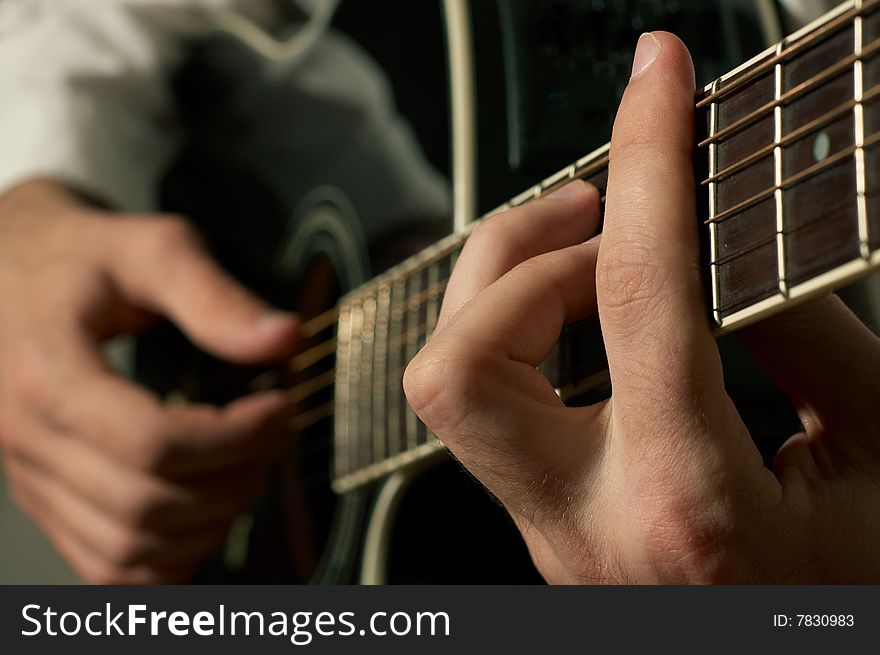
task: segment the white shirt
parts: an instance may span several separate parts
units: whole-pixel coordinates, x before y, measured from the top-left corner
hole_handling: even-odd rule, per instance
[[[180,143],[169,82],[170,73],[180,63],[190,41],[227,28],[230,12],[270,30],[284,27],[278,0],[0,0],[0,194],[28,178],[47,177],[63,181],[122,211],[155,211],[158,181]],[[361,124],[342,126],[346,160],[377,161],[373,169],[402,194],[385,202],[388,215],[426,206],[433,207],[435,216],[448,205],[448,187],[423,157],[408,125],[397,115],[385,77],[363,52],[343,36],[327,31],[299,62],[277,62],[277,69],[300,94],[331,104],[364,107],[358,114]],[[283,136],[303,152],[303,160],[313,161],[333,155],[305,121],[320,121],[321,116],[292,116]],[[307,15],[321,0],[296,0]],[[340,171],[341,179],[329,181],[344,187],[347,179],[362,171]],[[307,127],[293,140],[288,131],[305,122]],[[381,134],[365,143],[363,135]]]

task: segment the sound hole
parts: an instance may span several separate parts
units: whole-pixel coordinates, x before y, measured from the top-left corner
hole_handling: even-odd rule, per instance
[[[303,580],[311,579],[327,542],[337,499],[330,487],[333,425],[333,370],[335,366],[335,355],[321,356],[316,355],[313,363],[295,364],[303,360],[295,359],[292,374],[291,389],[298,401],[298,414],[292,425],[290,451],[283,461],[282,488],[283,515],[287,517],[284,528],[291,559],[297,578]],[[308,266],[300,289],[298,309],[306,322],[333,308],[341,293],[341,285],[329,259],[321,254]],[[320,352],[335,339],[335,322],[311,336],[302,344],[301,353]]]

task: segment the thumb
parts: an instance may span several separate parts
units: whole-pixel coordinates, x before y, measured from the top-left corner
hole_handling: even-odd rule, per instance
[[[182,220],[170,217],[152,218],[131,219],[115,224],[118,239],[110,239],[110,274],[126,298],[136,305],[170,318],[199,346],[220,357],[238,363],[256,364],[281,358],[292,353],[296,345],[300,321],[293,315],[275,310],[247,290],[221,269],[206,252],[195,230]]]

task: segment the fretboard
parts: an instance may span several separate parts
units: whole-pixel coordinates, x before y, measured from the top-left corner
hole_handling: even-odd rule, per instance
[[[698,222],[703,250],[707,304],[716,334],[733,331],[802,300],[832,290],[880,267],[880,74],[880,0],[851,0],[698,92],[695,173],[698,184]],[[401,383],[404,368],[433,332],[447,281],[469,232],[448,237],[383,274],[344,298],[339,307],[336,355],[334,489],[345,492],[443,450],[442,444],[422,425],[405,401]],[[598,318],[566,327],[543,369],[564,399],[573,397],[608,379]],[[584,179],[605,194],[609,146],[605,145],[495,209],[491,214],[540,198],[574,179]]]

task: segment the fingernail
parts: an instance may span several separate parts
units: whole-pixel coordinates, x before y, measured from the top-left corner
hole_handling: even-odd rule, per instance
[[[644,33],[640,37],[636,48],[631,75],[631,79],[639,76],[645,72],[655,61],[661,50],[661,43],[650,33]]]
[[[549,194],[546,198],[558,199],[577,196],[580,195],[586,191],[586,184],[583,180],[575,179]]]

